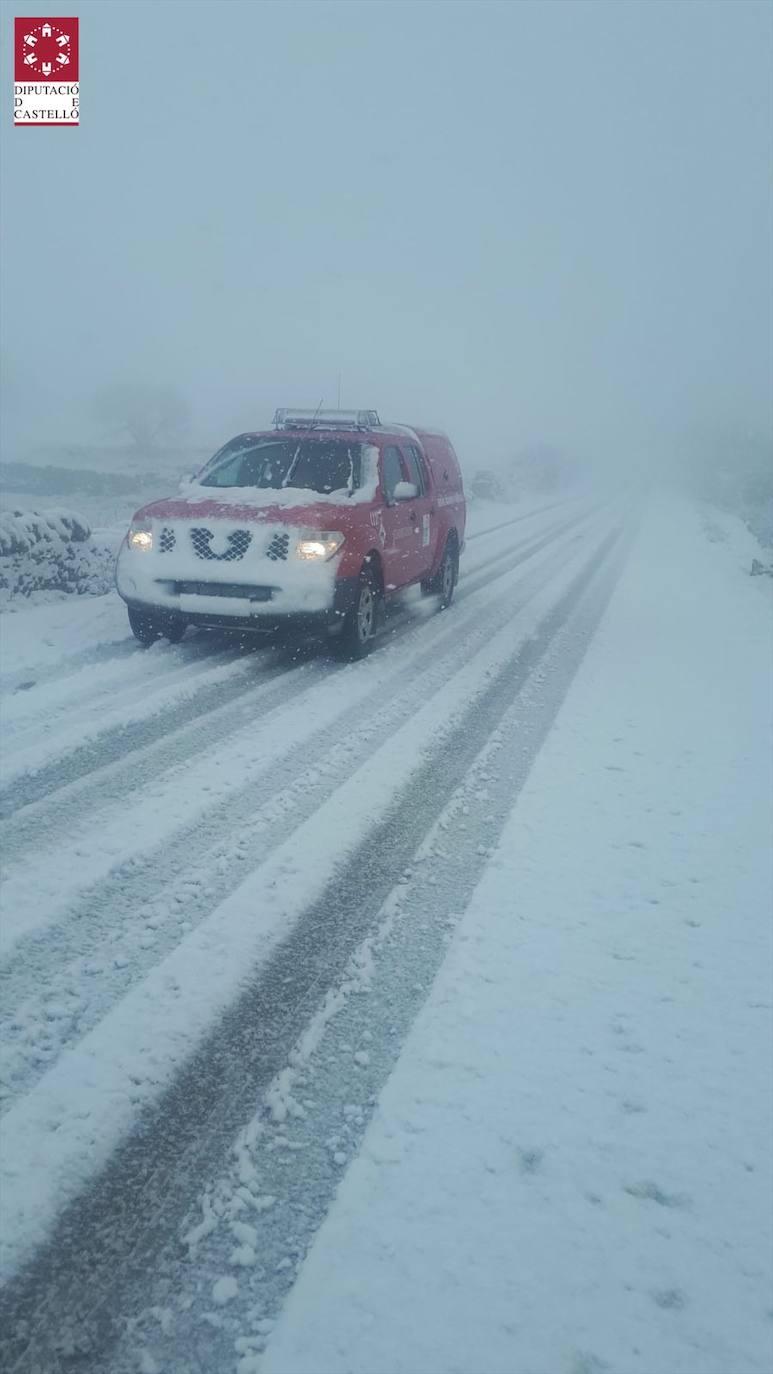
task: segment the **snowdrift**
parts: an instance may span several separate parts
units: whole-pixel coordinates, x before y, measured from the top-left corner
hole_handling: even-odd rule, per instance
[[[82,517],[68,510],[56,509],[45,511],[12,511],[0,513],[0,601],[7,604],[9,600],[42,592],[103,594],[112,587],[114,555],[108,547],[99,545],[93,540],[90,526]]]

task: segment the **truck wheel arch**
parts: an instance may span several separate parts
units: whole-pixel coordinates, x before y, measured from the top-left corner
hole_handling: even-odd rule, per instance
[[[461,549],[458,533],[456,527],[452,526],[447,532],[444,539],[439,542],[439,555],[437,567],[434,571],[438,572],[447,547],[451,546],[453,550],[456,564],[457,578],[458,576],[458,568]]]
[[[365,556],[362,565],[367,567],[372,571],[378,587],[381,596],[383,597],[385,593],[385,585],[382,559],[379,551],[375,548],[368,551]]]

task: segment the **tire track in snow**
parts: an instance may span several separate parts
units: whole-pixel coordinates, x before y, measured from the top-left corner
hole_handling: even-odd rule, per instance
[[[60,660],[44,679],[29,680],[23,691],[2,692],[6,735],[20,733],[30,726],[40,726],[74,708],[82,715],[91,711],[91,701],[102,696],[111,699],[124,691],[129,693],[141,686],[151,690],[157,682],[160,687],[185,671],[196,673],[228,657],[223,642],[208,643],[204,637],[174,646],[161,640],[149,650],[143,648],[133,639],[122,642],[123,654],[110,653],[103,659],[96,657],[93,650],[90,658],[69,668],[67,658]],[[46,687],[41,697],[40,687]]]
[[[31,694],[5,693],[5,733],[4,772],[13,776],[0,792],[0,819],[48,795],[57,787],[92,771],[93,747],[116,752],[115,741],[122,740],[121,756],[142,745],[132,734],[133,721],[102,727],[96,717],[101,699],[107,715],[123,715],[145,686],[148,694],[139,713],[139,735],[145,718],[163,711],[163,719],[157,722],[155,735],[160,738],[169,727],[170,708],[153,698],[162,696],[176,676],[183,679],[179,698],[195,697],[195,676],[225,668],[226,675],[237,674],[246,668],[236,655],[249,657],[267,646],[258,639],[240,640],[238,634],[225,632],[202,635],[179,646],[159,645],[149,654],[130,640],[108,646],[109,651],[85,650],[39,672],[28,682],[30,674],[8,675],[5,682],[18,678]],[[66,720],[73,707],[80,718],[80,728],[88,732],[86,738],[69,745],[62,740],[54,758],[41,758],[34,748],[59,719]],[[555,508],[577,505],[588,498],[573,497],[521,514],[492,528],[470,535],[471,540],[492,535],[508,527],[537,519]],[[55,682],[53,703],[49,693],[41,702],[37,687]],[[80,683],[84,667],[92,664],[97,674]],[[25,741],[33,745],[33,759],[27,763],[23,757]],[[23,758],[14,764],[12,754],[20,752]]]
[[[179,1257],[172,1241],[191,1204],[191,1197],[228,1159],[235,1136],[258,1092],[264,1091],[284,1064],[310,1013],[337,982],[353,949],[378,920],[380,908],[422,836],[427,833],[526,683],[530,680],[586,593],[596,584],[595,617],[597,621],[611,589],[611,579],[597,583],[619,536],[615,531],[601,542],[531,636],[521,642],[486,689],[430,754],[323,895],[315,901],[176,1079],[172,1087],[115,1155],[96,1183],[64,1212],[46,1248],[8,1285],[3,1301],[6,1369],[19,1371],[45,1367],[48,1374],[70,1367],[60,1350],[72,1340],[81,1367],[92,1371],[116,1368],[109,1356],[115,1339],[114,1315],[150,1301],[148,1287],[174,1286]],[[319,1188],[308,1176],[305,1211],[307,1238],[336,1181],[329,1169]],[[569,635],[563,682],[549,714],[552,719],[588,640]],[[205,1355],[202,1368],[227,1367]],[[197,1356],[188,1348],[186,1369]]]
[[[79,895],[60,922],[19,941],[2,969],[2,1099],[6,1107],[45,1073],[62,1050],[88,1032],[122,994],[189,932],[317,808],[337,786],[390,738],[398,749],[400,726],[453,676],[458,660],[460,625],[448,616],[446,631],[384,682],[364,682],[360,702],[340,709],[337,689],[327,724],[279,755],[226,794],[225,801],[154,845],[148,852],[116,866],[107,878]],[[564,531],[554,561],[542,562],[513,586],[513,600],[498,600],[479,612],[464,639],[467,665],[499,629],[521,611],[564,563],[571,544],[583,536]],[[550,553],[558,539],[545,535],[543,545]],[[377,677],[379,665],[370,659],[368,676]],[[374,694],[387,702],[376,710],[371,704]],[[522,550],[518,566],[536,556]],[[83,987],[93,987],[92,997],[83,997]]]
[[[26,846],[35,847],[59,827],[72,822],[72,807],[78,783],[89,783],[88,794],[79,793],[80,813],[98,809],[119,779],[105,777],[103,786],[92,791],[91,776],[127,759],[121,789],[136,787],[140,774],[134,772],[134,756],[144,751],[144,766],[150,766],[149,747],[157,746],[158,754],[153,765],[155,775],[166,766],[165,756],[179,763],[178,732],[190,726],[189,755],[194,754],[245,725],[253,702],[249,694],[261,690],[279,676],[297,669],[294,660],[275,651],[270,659],[265,652],[256,654],[252,663],[237,660],[238,681],[230,684],[204,684],[185,704],[172,703],[153,714],[94,737],[32,773],[19,775],[0,795],[0,812],[7,851],[14,856]],[[503,576],[509,564],[531,549],[538,553],[546,536],[581,523],[590,512],[584,510],[567,521],[533,535],[516,545],[477,563],[459,585],[458,601],[463,601],[481,585],[482,572],[501,564]],[[425,623],[426,617],[408,614],[391,631],[390,639],[408,633],[418,623]],[[318,658],[318,673],[340,671],[340,666]],[[242,681],[241,672],[257,677],[264,673],[264,682]],[[255,709],[274,709],[270,702],[254,700]],[[233,706],[233,722],[227,710]],[[28,816],[20,814],[30,807]]]
[[[46,688],[46,705],[42,714],[37,703],[32,702],[33,710],[13,712],[11,702],[4,708],[4,743],[3,774],[17,776],[38,772],[34,759],[44,749],[43,766],[48,766],[52,758],[71,753],[94,733],[95,721],[102,735],[111,728],[110,722],[129,722],[162,709],[168,697],[180,702],[195,696],[204,680],[225,682],[249,670],[250,663],[221,651],[203,660],[181,661],[172,650],[167,656],[162,645],[158,653],[155,645],[139,666],[145,670],[126,676],[123,665],[105,676],[87,673],[85,682],[79,682],[80,673],[63,681],[60,690]],[[20,698],[22,706],[26,706],[30,698]]]
[[[583,497],[574,496],[563,498],[527,512],[523,512],[518,515],[466,535],[466,544],[495,533],[510,526],[527,520],[539,514],[544,514],[550,511],[586,499]]]
[[[96,770],[106,762],[120,758],[162,738],[175,725],[202,715],[254,689],[254,679],[262,670],[276,677],[277,669],[263,659],[239,658],[230,661],[224,656],[215,664],[208,664],[198,672],[187,667],[174,671],[182,680],[176,688],[163,673],[158,681],[149,678],[147,696],[130,711],[120,705],[122,692],[118,692],[119,705],[106,708],[120,717],[119,723],[102,729],[98,720],[80,719],[77,728],[86,736],[72,747],[63,742],[52,751],[54,755],[29,768],[15,764],[19,770],[0,793],[0,819],[5,819],[22,809]],[[6,774],[13,765],[13,755],[6,762]],[[172,694],[172,701],[163,702],[166,694]],[[128,691],[137,693],[136,683]]]
[[[141,654],[142,650],[134,639],[128,637],[97,645],[69,654],[64,655],[55,662],[0,674],[0,695],[7,697],[36,688],[79,671],[86,666],[96,665],[100,666],[117,659],[127,659]]]
[[[626,549],[619,545],[547,646],[536,646],[539,663],[523,676],[516,696],[391,889],[366,935],[350,956],[343,974],[318,1003],[308,997],[309,1019],[251,1118],[247,1112],[221,1174],[210,1173],[175,1230],[176,1213],[172,1212],[163,1252],[154,1256],[159,1280],[118,1294],[113,1329],[124,1333],[110,1351],[110,1374],[132,1374],[144,1350],[169,1374],[187,1374],[193,1356],[206,1371],[235,1366],[234,1350],[256,1355],[264,1347],[266,1327],[277,1317],[349,1162],[355,1160],[375,1105],[444,958],[450,939],[481,877],[617,582]],[[225,1275],[235,1279],[239,1289],[216,1328],[205,1319],[215,1282]],[[259,1264],[244,1270],[233,1258],[243,1222],[254,1228]],[[277,1198],[274,1207],[260,1210],[265,1197]],[[159,1326],[159,1307],[167,1319]]]

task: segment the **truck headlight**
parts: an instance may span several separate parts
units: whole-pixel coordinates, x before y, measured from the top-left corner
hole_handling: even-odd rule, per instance
[[[153,546],[153,533],[152,524],[148,521],[139,521],[131,525],[127,538],[128,547],[133,550],[140,551],[151,551]]]
[[[339,532],[327,532],[305,531],[301,534],[296,547],[296,551],[299,558],[308,561],[327,560],[339,551],[344,541],[344,535]]]

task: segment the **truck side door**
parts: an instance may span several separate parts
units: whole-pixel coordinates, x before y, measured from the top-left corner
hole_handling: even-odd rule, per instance
[[[426,576],[434,566],[438,529],[438,525],[430,478],[425,461],[416,444],[406,443],[402,445],[404,460],[409,473],[409,481],[416,487],[417,493],[415,500],[409,503],[414,530],[414,540],[413,557],[414,563],[412,580],[418,580]]]
[[[403,586],[414,580],[416,534],[411,516],[411,503],[404,500],[397,501],[395,494],[399,484],[409,481],[407,466],[398,446],[394,444],[387,444],[381,449],[380,466],[380,484],[384,507],[380,514],[381,525],[380,538],[382,543],[381,554],[384,567],[384,579],[387,593]]]

